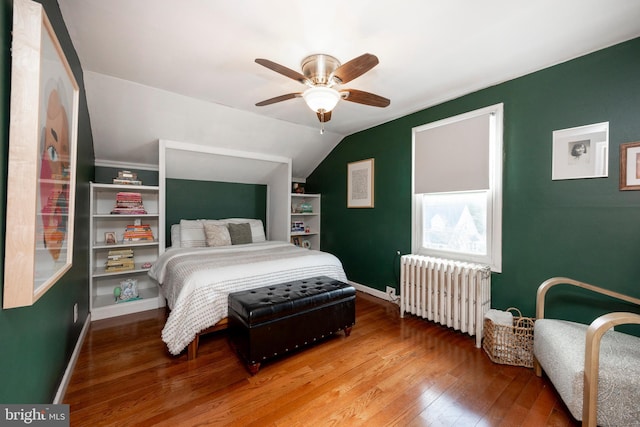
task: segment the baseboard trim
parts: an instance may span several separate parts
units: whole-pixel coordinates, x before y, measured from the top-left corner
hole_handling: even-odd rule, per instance
[[[53,401],[53,404],[58,404],[63,403],[62,400],[65,394],[82,347],[91,322],[91,313],[88,313],[87,317],[77,341],[75,347],[68,364]]]
[[[389,295],[384,292],[353,281],[348,282],[357,290],[387,301],[393,302],[397,304],[398,300],[392,299]]]

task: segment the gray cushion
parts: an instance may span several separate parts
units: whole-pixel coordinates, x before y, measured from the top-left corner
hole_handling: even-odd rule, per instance
[[[640,426],[640,351],[640,338],[611,330],[604,334],[601,341],[597,415],[597,424],[605,426]],[[584,357],[587,325],[555,319],[539,319],[535,321],[534,334],[534,355],[574,417],[578,420],[582,420],[583,385],[584,373]]]
[[[252,243],[252,237],[250,224],[246,223],[239,224],[229,223],[228,226],[232,245],[245,244]]]

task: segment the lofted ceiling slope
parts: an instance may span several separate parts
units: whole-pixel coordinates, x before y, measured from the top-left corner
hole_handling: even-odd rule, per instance
[[[167,139],[292,158],[293,177],[306,178],[343,137],[462,95],[640,36],[640,2],[625,0],[464,1],[404,0],[391,3],[366,0],[325,0],[320,7],[309,2],[274,0],[267,2],[255,0],[57,0],[83,68],[97,164],[128,163],[157,168],[158,154],[157,139]],[[330,54],[343,63],[366,52],[378,56],[380,63],[370,71],[344,86],[367,91],[391,99],[390,107],[379,108],[341,101],[336,107],[323,135],[316,115],[298,98],[258,108],[255,103],[275,96],[305,90],[303,85],[255,63],[254,58],[265,58],[300,72],[300,60],[313,53]]]

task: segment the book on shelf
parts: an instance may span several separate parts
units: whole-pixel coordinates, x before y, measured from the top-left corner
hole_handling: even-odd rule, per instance
[[[123,237],[123,241],[127,242],[144,241],[154,241],[154,237],[153,232],[150,225],[146,224],[137,225],[127,225]]]
[[[134,172],[124,170],[118,172],[118,177],[113,179],[113,184],[130,185],[142,185],[142,181],[138,179],[137,174]]]
[[[141,180],[137,180],[123,179],[114,178],[113,180],[113,184],[124,185],[142,185],[142,181]]]
[[[112,209],[111,214],[126,214],[133,215],[146,214],[147,212],[144,207],[141,193],[133,192],[118,192],[116,195],[116,199],[114,208]]]
[[[107,261],[104,269],[108,272],[112,272],[132,270],[135,268],[134,259],[134,254],[132,249],[123,249],[119,250],[112,250],[108,251],[107,257]]]
[[[109,250],[108,252],[108,256],[133,256],[133,250],[129,248],[125,249],[117,249]]]

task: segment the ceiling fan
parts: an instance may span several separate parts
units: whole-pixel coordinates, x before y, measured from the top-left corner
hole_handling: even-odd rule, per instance
[[[378,58],[374,55],[366,53],[342,65],[335,57],[324,54],[313,54],[303,59],[301,63],[302,73],[293,70],[269,60],[260,58],[255,59],[255,62],[274,71],[308,86],[305,91],[285,94],[256,103],[256,106],[264,106],[299,97],[303,98],[311,110],[315,112],[321,123],[328,122],[331,118],[331,112],[340,99],[361,104],[379,107],[387,107],[391,100],[375,94],[355,89],[335,88],[349,82],[367,72],[379,63]]]

